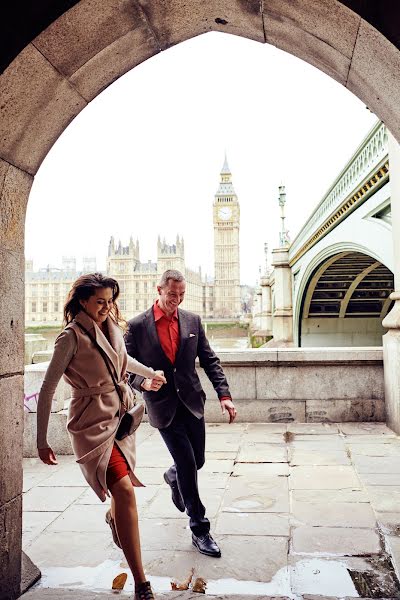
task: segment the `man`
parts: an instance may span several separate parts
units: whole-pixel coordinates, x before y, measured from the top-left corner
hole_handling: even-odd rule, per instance
[[[210,534],[210,522],[205,516],[205,508],[200,499],[197,481],[197,471],[205,463],[205,433],[204,410],[205,397],[195,367],[195,360],[197,356],[220,399],[222,412],[229,412],[229,423],[233,422],[236,416],[236,410],[231,398],[227,381],[218,358],[210,347],[198,315],[178,308],[185,296],[185,279],[179,271],[167,270],[162,276],[158,287],[158,298],[152,307],[130,321],[126,341],[128,354],[144,364],[151,364],[155,370],[163,370],[168,383],[162,385],[155,381],[135,375],[131,381],[133,387],[143,392],[151,426],[158,428],[174,461],[173,465],[165,472],[164,479],[171,486],[173,504],[182,512],[186,511],[190,518],[193,545],[202,553],[214,557],[220,557],[222,553]]]

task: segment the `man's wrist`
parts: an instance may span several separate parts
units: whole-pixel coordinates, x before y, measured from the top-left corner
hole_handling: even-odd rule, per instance
[[[219,398],[220,403],[221,402],[227,400],[232,401],[232,400],[231,396],[223,396]]]

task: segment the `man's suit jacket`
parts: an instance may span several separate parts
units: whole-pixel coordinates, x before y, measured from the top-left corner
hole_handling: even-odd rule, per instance
[[[204,416],[204,405],[206,397],[195,368],[196,356],[211,382],[219,398],[230,395],[228,384],[218,358],[210,346],[207,339],[199,315],[178,308],[178,314],[180,341],[174,364],[166,357],[159,340],[152,307],[129,322],[129,329],[125,338],[128,354],[144,364],[150,365],[156,370],[163,370],[168,383],[162,386],[159,391],[144,391],[141,385],[144,378],[140,376],[132,376],[131,383],[135,389],[139,390],[144,396],[151,426],[161,429],[166,427],[171,423],[180,400],[198,419]]]

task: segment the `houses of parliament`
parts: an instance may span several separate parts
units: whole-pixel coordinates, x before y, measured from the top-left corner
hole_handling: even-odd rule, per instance
[[[122,313],[127,320],[151,306],[157,296],[157,285],[161,275],[166,269],[177,269],[184,274],[186,281],[186,290],[184,308],[194,312],[205,318],[231,318],[241,315],[240,260],[239,246],[240,212],[239,202],[232,183],[232,176],[226,157],[220,175],[220,180],[213,204],[214,250],[214,280],[202,276],[201,269],[195,271],[185,265],[184,238],[177,236],[175,242],[170,244],[158,237],[157,246],[157,262],[141,262],[140,257],[139,241],[131,238],[128,245],[124,246],[112,237],[109,243],[106,268],[107,274],[118,280],[121,292],[118,302]],[[34,271],[32,261],[26,261],[25,305],[26,325],[44,324],[51,325],[61,324],[63,317],[63,308],[66,296],[74,280],[82,273],[96,271],[96,259],[83,259],[83,271],[77,272],[75,258],[64,258],[61,269],[49,268]]]

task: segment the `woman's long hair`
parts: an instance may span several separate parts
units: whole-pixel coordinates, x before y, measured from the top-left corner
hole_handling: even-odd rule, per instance
[[[63,325],[65,326],[72,321],[83,308],[79,301],[83,300],[87,300],[94,295],[97,289],[111,288],[112,293],[113,306],[110,311],[109,314],[116,324],[122,326],[126,323],[119,311],[116,301],[120,293],[119,283],[113,278],[104,276],[100,273],[82,274],[73,284],[66,301],[63,312],[64,316],[64,320]]]

